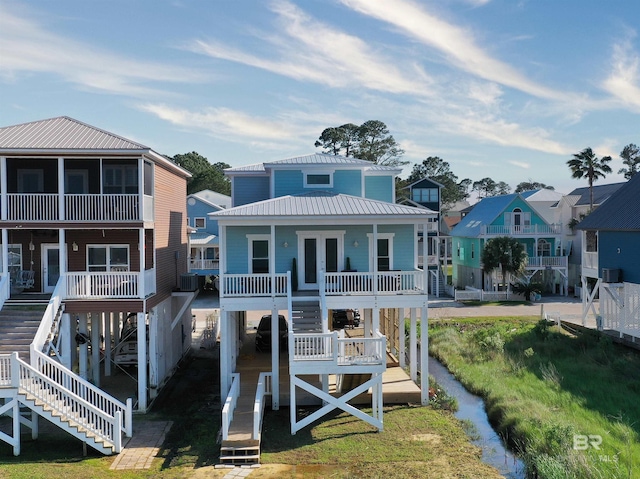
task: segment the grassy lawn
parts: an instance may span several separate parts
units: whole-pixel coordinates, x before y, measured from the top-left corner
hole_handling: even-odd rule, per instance
[[[522,451],[530,466],[543,478],[640,478],[640,353],[612,343],[609,338],[592,333],[574,337],[557,328],[544,325],[535,319],[492,318],[458,319],[432,321],[430,331],[430,349],[469,389],[485,398],[489,417],[509,441]],[[599,448],[589,445],[593,440]]]

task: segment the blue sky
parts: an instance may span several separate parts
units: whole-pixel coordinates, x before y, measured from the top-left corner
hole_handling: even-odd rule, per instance
[[[587,183],[572,179],[565,162],[585,147],[592,147],[598,156],[612,155],[614,174],[622,166],[618,154],[629,143],[640,144],[640,42],[637,35],[640,2],[624,0],[420,0],[191,0],[40,0],[0,2],[0,127],[65,115],[143,143],[166,156],[196,151],[214,162],[222,161],[236,166],[317,152],[313,144],[325,127],[371,120],[383,120],[406,153],[404,159],[416,164],[428,156],[441,156],[459,177],[477,180],[487,176],[515,187],[520,182],[530,180],[551,184],[564,194]],[[611,174],[602,183],[621,181],[621,175]]]

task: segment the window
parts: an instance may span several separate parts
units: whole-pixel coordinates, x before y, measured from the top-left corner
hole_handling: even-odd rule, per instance
[[[84,194],[88,193],[88,170],[65,170],[65,193],[70,194]]]
[[[598,252],[598,238],[597,231],[591,230],[587,230],[585,235],[586,237],[586,247],[585,252]]]
[[[206,226],[206,218],[202,217],[198,217],[194,218],[194,227],[197,228],[205,228]]]
[[[547,241],[545,239],[541,239],[538,241],[537,252],[537,256],[550,256],[551,254],[551,244]]]
[[[137,165],[117,165],[105,164],[103,168],[103,194],[134,194],[138,193],[138,184]]]
[[[474,259],[475,255],[475,245],[473,242],[471,245],[471,259]]]
[[[438,202],[438,188],[413,188],[412,191],[412,197],[413,201],[420,202]]]
[[[247,235],[249,242],[249,269],[250,273],[258,274],[259,273],[269,273],[269,235]]]
[[[333,180],[332,173],[316,172],[318,173],[304,173],[304,187],[333,187]]]
[[[18,181],[18,188],[20,193],[42,193],[44,190],[44,171],[41,169],[17,169]]]
[[[154,185],[153,180],[153,174],[154,172],[152,163],[145,161],[143,169],[144,179],[143,178],[144,184],[144,195],[149,196],[153,196],[153,189]]]
[[[129,271],[129,245],[89,245],[87,248],[87,263],[89,271]]]

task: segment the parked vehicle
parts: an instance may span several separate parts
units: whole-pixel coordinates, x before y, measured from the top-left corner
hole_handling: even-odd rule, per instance
[[[257,328],[255,343],[257,351],[271,351],[271,315],[263,315]],[[279,341],[280,349],[286,349],[288,344],[288,323],[283,315],[279,315]]]
[[[334,329],[338,329],[351,328],[358,327],[360,323],[360,312],[356,309],[337,309],[333,311],[333,325]]]

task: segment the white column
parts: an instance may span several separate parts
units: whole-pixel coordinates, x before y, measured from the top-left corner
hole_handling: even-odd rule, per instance
[[[406,361],[405,330],[405,326],[406,308],[399,308],[398,311],[400,315],[398,332],[399,362],[401,368],[406,368]]]
[[[62,313],[59,332],[61,339],[61,343],[60,347],[62,352],[61,363],[68,369],[72,370],[72,339],[74,335],[75,329],[71,327],[71,319],[69,313]]]
[[[230,389],[231,383],[231,369],[230,365],[231,349],[233,346],[233,338],[229,326],[229,312],[225,309],[221,307],[219,320],[220,322],[220,380],[221,384],[220,395],[222,405],[225,401]]]
[[[104,313],[104,328],[105,332],[104,336],[105,346],[105,364],[104,366],[105,376],[111,376],[111,364],[112,358],[111,353],[112,335],[111,328],[112,324],[111,319],[113,313]]]
[[[413,381],[417,383],[417,319],[416,308],[412,307],[410,310],[410,376]]]
[[[423,270],[424,278],[423,277],[424,284],[424,295],[428,294],[428,282],[429,278],[428,259],[428,223],[423,224]]]
[[[373,280],[373,294],[376,295],[378,294],[378,279],[377,275],[378,271],[378,266],[377,262],[378,258],[378,243],[377,245],[378,237],[378,231],[377,224],[373,223],[372,245],[372,249],[371,254],[373,254],[373,273],[374,271]]]
[[[0,157],[0,220],[8,220],[8,212],[7,189],[7,170],[6,157]],[[7,246],[7,244],[3,236],[3,244]],[[7,265],[7,261],[3,261],[3,265]]]
[[[379,307],[375,307],[373,308],[372,317],[372,331],[371,338],[376,333],[374,332],[380,329],[380,309]]]
[[[138,357],[138,412],[146,412],[147,408],[147,342],[146,337],[147,333],[146,328],[145,313],[140,311],[137,315],[137,335]]]
[[[58,158],[58,217],[60,221],[65,220],[65,202],[64,200],[65,186],[64,159],[65,158]]]
[[[219,225],[219,287],[219,297],[221,300],[224,296],[224,276],[226,272],[226,250],[227,252],[226,243],[226,226]]]
[[[149,318],[149,349],[148,353],[149,359],[149,385],[150,399],[153,399],[157,396],[158,390],[158,331],[159,325],[156,311],[158,310],[154,308],[150,311]]]
[[[270,230],[269,255],[269,267],[271,287],[271,295],[274,299],[276,291],[275,272],[275,257],[276,253],[275,240],[275,225],[272,224]],[[277,310],[276,313],[277,316]]]
[[[8,266],[9,262],[8,257],[8,231],[5,227],[2,230],[2,275],[9,275],[9,270]],[[6,210],[6,205],[3,201],[2,205]],[[5,197],[4,190],[2,196]]]
[[[91,356],[92,376],[93,382],[96,386],[100,387],[100,317],[100,313],[93,312],[91,315]]]
[[[421,309],[421,340],[420,357],[421,385],[420,383],[421,391],[421,405],[428,405],[429,401],[428,391],[429,387],[428,358],[428,306],[425,304]]]
[[[272,376],[272,410],[279,410],[279,366],[280,344],[278,309],[273,308],[271,312],[272,313],[271,320],[271,336]],[[274,289],[272,283],[272,290]]]
[[[145,273],[145,229],[140,227],[139,232],[138,246],[139,254],[139,271],[140,269],[138,284],[138,298],[146,298]]]
[[[79,345],[79,374],[83,379],[87,379],[88,355],[88,343],[86,340],[84,343]],[[87,324],[87,315],[85,314],[78,315],[79,321],[78,328],[78,332],[86,336],[88,331]]]

